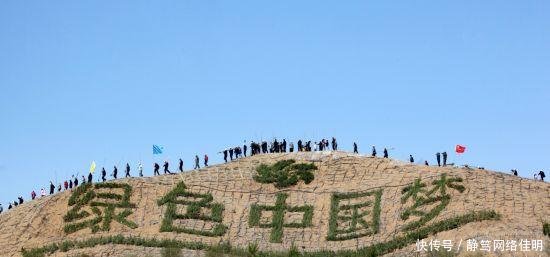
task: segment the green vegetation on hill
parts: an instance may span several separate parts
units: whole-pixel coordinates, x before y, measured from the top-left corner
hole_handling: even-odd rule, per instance
[[[294,248],[284,252],[257,252],[252,256],[271,257],[302,256],[307,257],[354,257],[377,256],[389,253],[414,243],[416,240],[426,238],[431,235],[444,231],[455,229],[465,224],[488,220],[496,220],[500,219],[500,215],[493,211],[479,211],[466,214],[432,224],[388,241],[361,248],[357,250],[301,252]],[[206,250],[212,252],[216,252],[227,253],[227,256],[251,256],[249,251],[238,248],[232,248],[229,243],[221,246],[212,246],[199,242],[193,242],[163,239],[163,240],[152,238],[126,237],[121,235],[100,237],[84,240],[66,241],[28,250],[22,248],[22,253],[23,257],[44,257],[48,254],[52,254],[59,251],[64,252],[74,249],[90,248],[100,245],[112,244],[164,248],[184,248],[194,250]]]
[[[257,173],[254,177],[254,181],[261,183],[274,183],[277,188],[283,188],[295,185],[301,180],[308,184],[312,182],[314,178],[313,170],[317,170],[317,167],[313,164],[302,163],[296,164],[294,159],[285,160],[279,161],[272,165],[268,165],[262,164],[256,168]]]

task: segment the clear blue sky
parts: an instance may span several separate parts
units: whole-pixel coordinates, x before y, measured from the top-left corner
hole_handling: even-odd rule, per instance
[[[531,178],[535,170],[550,169],[550,2],[546,1],[377,1],[274,1],[202,1],[112,1],[99,4],[95,1],[3,1],[0,5],[0,202],[5,205],[21,194],[27,199],[31,190],[47,187],[49,179],[59,182],[76,173],[85,174],[92,159],[111,172],[113,165],[131,164],[135,172],[136,163],[141,159],[149,175],[152,163],[166,158],[173,162],[182,157],[188,169],[195,154],[209,154],[213,163],[221,162],[220,149],[254,139],[286,138],[292,141],[302,138],[314,140],[336,136],[342,148],[351,150],[352,141],[358,141],[361,153],[370,152],[370,145],[394,147],[391,156],[404,161],[412,153],[419,162],[427,159],[434,164],[434,152],[448,150],[451,162],[465,163],[508,172],[516,167],[522,176]],[[467,152],[459,161],[453,152],[455,144],[467,145]],[[159,157],[152,156],[152,144],[164,145],[166,155]]]

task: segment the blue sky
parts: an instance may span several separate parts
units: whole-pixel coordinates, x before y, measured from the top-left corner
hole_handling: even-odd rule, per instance
[[[134,169],[140,159],[144,164],[147,174],[151,174],[151,162],[167,159],[173,162],[182,157],[188,169],[195,154],[209,154],[213,163],[221,162],[220,149],[251,140],[285,138],[289,140],[337,137],[341,147],[351,151],[352,141],[358,141],[361,153],[369,152],[371,145],[394,147],[391,156],[404,161],[412,153],[420,163],[426,158],[433,164],[436,151],[452,152],[456,144],[467,145],[467,153],[459,158],[450,153],[449,160],[507,172],[516,167],[522,176],[531,177],[535,170],[550,169],[549,107],[550,93],[550,3],[546,1],[401,1],[277,1],[272,3],[253,1],[202,1],[119,1],[99,4],[95,1],[3,1],[0,5],[0,202],[4,204],[22,194],[27,199],[31,190],[47,186],[50,180],[60,182],[74,174],[85,174],[92,160],[111,171],[113,165],[123,166],[128,161]],[[152,155],[152,143],[164,146],[166,155],[158,157]]]

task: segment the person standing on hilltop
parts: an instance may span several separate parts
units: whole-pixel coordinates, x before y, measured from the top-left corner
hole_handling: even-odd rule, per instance
[[[541,170],[540,169],[539,174],[538,172],[541,181],[544,181],[545,175],[545,173]]]
[[[106,172],[103,166],[102,169],[102,181],[105,182],[106,180]]]
[[[199,163],[200,161],[198,155],[196,155],[195,158],[195,164],[194,169],[200,169]]]
[[[424,164],[426,165],[424,166],[429,166],[429,164],[427,160],[425,160]]]
[[[51,180],[50,183],[50,195],[53,194],[54,194],[55,190],[55,186]]]
[[[160,167],[158,163],[154,163],[154,175],[160,175],[159,171]]]
[[[207,154],[205,154],[204,157],[204,166],[207,167],[208,165],[209,158]]]
[[[46,196],[46,192],[44,188],[42,188],[41,191],[41,197],[42,197]]]
[[[511,171],[514,176],[518,176],[518,174],[517,170],[513,169]]]
[[[62,186],[60,183],[57,188],[57,191],[60,192],[61,192],[62,188]]]
[[[383,158],[388,158],[389,157],[388,154],[388,150],[385,148],[384,147],[383,154]]]
[[[443,161],[443,166],[446,166],[447,162],[447,153],[445,152],[442,153]]]
[[[303,151],[303,146],[301,138],[299,141],[298,139],[297,145],[298,149],[296,150],[299,152]]]
[[[436,158],[438,166],[441,167],[441,155],[438,151],[436,154]]]
[[[34,190],[32,190],[31,195],[31,200],[34,200],[36,198],[36,194]]]
[[[72,191],[73,186],[73,182],[72,177],[69,181],[69,189],[71,189]]]
[[[234,150],[233,148],[230,148],[229,151],[230,160],[232,161],[233,160],[233,156]]]
[[[224,158],[224,162],[227,163],[228,150],[226,149],[224,149],[223,152]]]
[[[294,152],[294,146],[293,142],[290,142],[289,147],[289,152],[292,152],[290,153]]]
[[[414,163],[414,159],[412,155],[410,155],[409,159],[410,163]]]
[[[247,148],[246,141],[244,141],[243,147],[243,151],[244,157],[247,157]]]
[[[114,169],[112,175],[114,179],[117,179],[117,176],[118,170],[116,166],[114,166]]]
[[[77,177],[75,177],[74,182],[74,187],[76,188],[77,187],[79,182]]]
[[[69,184],[67,180],[65,180],[64,183],[65,192],[68,188]]]
[[[125,177],[131,177],[130,172],[130,168],[129,163],[127,163],[125,171]]]
[[[93,179],[93,174],[90,172],[88,175],[88,183],[92,183]]]
[[[336,137],[332,137],[332,147],[333,151],[337,151],[337,142],[335,138]]]
[[[165,161],[163,166],[164,168],[164,174],[172,174],[169,170],[169,165],[168,161]]]
[[[179,169],[180,173],[183,172],[183,161],[180,157],[179,162]]]
[[[356,154],[358,154],[358,147],[355,141],[353,144],[353,152]]]
[[[374,157],[376,157],[377,153],[375,146],[373,144],[372,148],[372,152],[371,156]]]

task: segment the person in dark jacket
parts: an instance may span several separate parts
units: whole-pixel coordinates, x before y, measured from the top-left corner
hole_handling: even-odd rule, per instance
[[[443,166],[446,166],[447,162],[447,153],[445,152],[442,153],[443,161]]]
[[[409,159],[410,163],[414,163],[414,159],[412,155],[410,155]]]
[[[106,180],[106,172],[104,168],[102,168],[102,181],[105,182]]]
[[[247,157],[247,148],[246,141],[244,141],[243,147],[243,151],[244,157]]]
[[[425,160],[424,164],[426,165],[424,166],[429,166],[429,164],[427,160]]]
[[[125,177],[131,177],[130,172],[130,168],[129,163],[127,163],[125,171]]]
[[[114,179],[117,179],[117,176],[118,170],[116,166],[114,166],[114,169],[112,175]]]
[[[183,172],[183,161],[180,157],[179,162],[179,171],[182,172]]]
[[[441,155],[438,151],[436,154],[436,158],[438,166],[440,167],[441,165]]]
[[[154,163],[154,175],[160,175],[159,171],[160,167],[158,163]]]
[[[373,144],[372,148],[372,152],[371,156],[374,157],[376,157],[377,153],[375,146]]]
[[[539,172],[539,176],[542,182],[543,180],[544,182],[545,174],[541,169]]]
[[[355,141],[353,144],[353,152],[357,154],[358,154],[358,147]]]
[[[172,174],[169,170],[169,165],[168,161],[165,161],[163,166],[164,168],[164,174]]]
[[[228,150],[226,149],[223,150],[224,160],[226,164],[227,162]]]
[[[77,177],[75,177],[74,182],[74,187],[76,188],[78,186],[79,182]]]
[[[90,172],[88,175],[88,183],[92,183],[93,177],[92,173]]]
[[[208,165],[209,158],[208,155],[205,154],[204,157],[204,166],[207,167]]]
[[[54,194],[55,190],[55,186],[51,180],[50,183],[50,195],[53,194]]]
[[[73,187],[73,181],[71,178],[69,181],[69,189],[72,189]]]
[[[385,147],[383,151],[383,156],[384,158],[388,158],[389,157],[388,152],[388,151]]]

